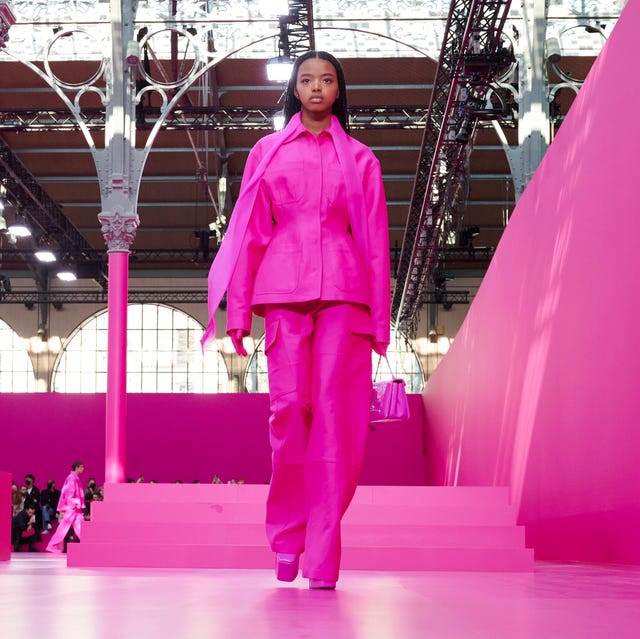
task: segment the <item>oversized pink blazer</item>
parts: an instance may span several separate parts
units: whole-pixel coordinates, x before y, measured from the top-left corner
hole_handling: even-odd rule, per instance
[[[61,512],[68,511],[82,511],[85,506],[84,492],[78,475],[72,471],[66,478],[62,488],[57,510]]]
[[[367,330],[377,342],[389,344],[390,302],[390,275],[387,212],[379,162],[370,149],[345,133],[336,118],[332,116],[328,141],[334,145],[323,153],[323,161],[313,148],[316,142],[301,122],[300,114],[295,114],[284,131],[263,137],[251,151],[245,170],[240,195],[232,217],[244,222],[231,229],[232,241],[225,239],[227,252],[235,255],[214,261],[209,278],[209,312],[212,319],[212,284],[219,287],[225,277],[224,268],[232,264],[228,287],[227,330],[239,329],[250,333],[252,312],[262,316],[264,305],[310,301],[318,299],[345,301],[369,306],[372,321]],[[321,198],[328,198],[331,215],[323,219],[322,209],[327,207],[327,201]],[[327,157],[334,161],[326,165]]]

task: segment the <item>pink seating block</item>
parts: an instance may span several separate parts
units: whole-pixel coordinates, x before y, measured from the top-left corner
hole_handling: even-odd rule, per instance
[[[11,519],[8,515],[12,513],[11,496],[11,476],[9,473],[0,471],[0,512],[4,514],[0,519],[0,561],[6,561],[10,559],[11,555]]]
[[[274,559],[267,545],[264,529],[265,504],[268,487],[264,485],[107,484],[104,501],[92,504],[91,521],[84,526],[82,542],[68,547],[68,564],[75,566],[116,566],[238,568],[272,568]],[[515,525],[515,513],[504,488],[470,487],[462,488],[430,487],[360,486],[343,522],[343,567],[348,569],[407,570],[532,570],[534,554],[524,545],[524,529]],[[185,527],[185,512],[189,512],[194,524]]]

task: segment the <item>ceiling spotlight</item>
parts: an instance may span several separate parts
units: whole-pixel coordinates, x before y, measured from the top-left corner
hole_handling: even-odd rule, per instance
[[[284,55],[267,59],[267,77],[269,81],[280,82],[288,82],[292,72],[294,63],[290,56]]]
[[[275,131],[279,131],[283,129],[284,125],[285,117],[283,112],[277,112],[273,117],[273,123],[274,129]]]
[[[39,250],[35,252],[35,257],[40,261],[46,263],[55,262],[57,258],[53,252],[49,250]]]
[[[269,0],[268,2],[265,0],[258,0],[258,8],[261,15],[266,16],[276,16],[287,15],[289,12],[289,5],[288,0]]]
[[[14,223],[7,228],[8,232],[16,237],[24,238],[25,237],[30,237],[32,234],[29,228],[25,224],[19,223]]]
[[[74,281],[78,278],[77,277],[75,273],[69,270],[65,270],[57,273],[57,276],[60,280],[70,282],[70,281]]]

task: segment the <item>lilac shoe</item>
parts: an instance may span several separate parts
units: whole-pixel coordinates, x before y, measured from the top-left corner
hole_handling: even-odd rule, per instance
[[[299,555],[290,553],[276,553],[276,569],[275,567],[276,577],[279,581],[290,582],[294,581],[297,576],[299,568]]]
[[[317,579],[309,579],[309,588],[312,589],[335,590],[336,586],[336,581],[328,581]]]

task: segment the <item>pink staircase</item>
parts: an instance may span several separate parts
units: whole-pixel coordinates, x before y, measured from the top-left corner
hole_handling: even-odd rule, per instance
[[[81,543],[68,545],[68,566],[86,566],[187,567],[204,568],[271,568],[275,560],[267,545],[263,526],[267,485],[145,484],[110,484],[105,487],[105,501],[92,503],[92,520],[84,525]],[[524,529],[515,525],[515,512],[508,500],[508,489],[486,487],[360,486],[343,521],[342,536],[343,545],[342,568],[364,570],[528,571],[533,569],[533,551],[524,546]]]

